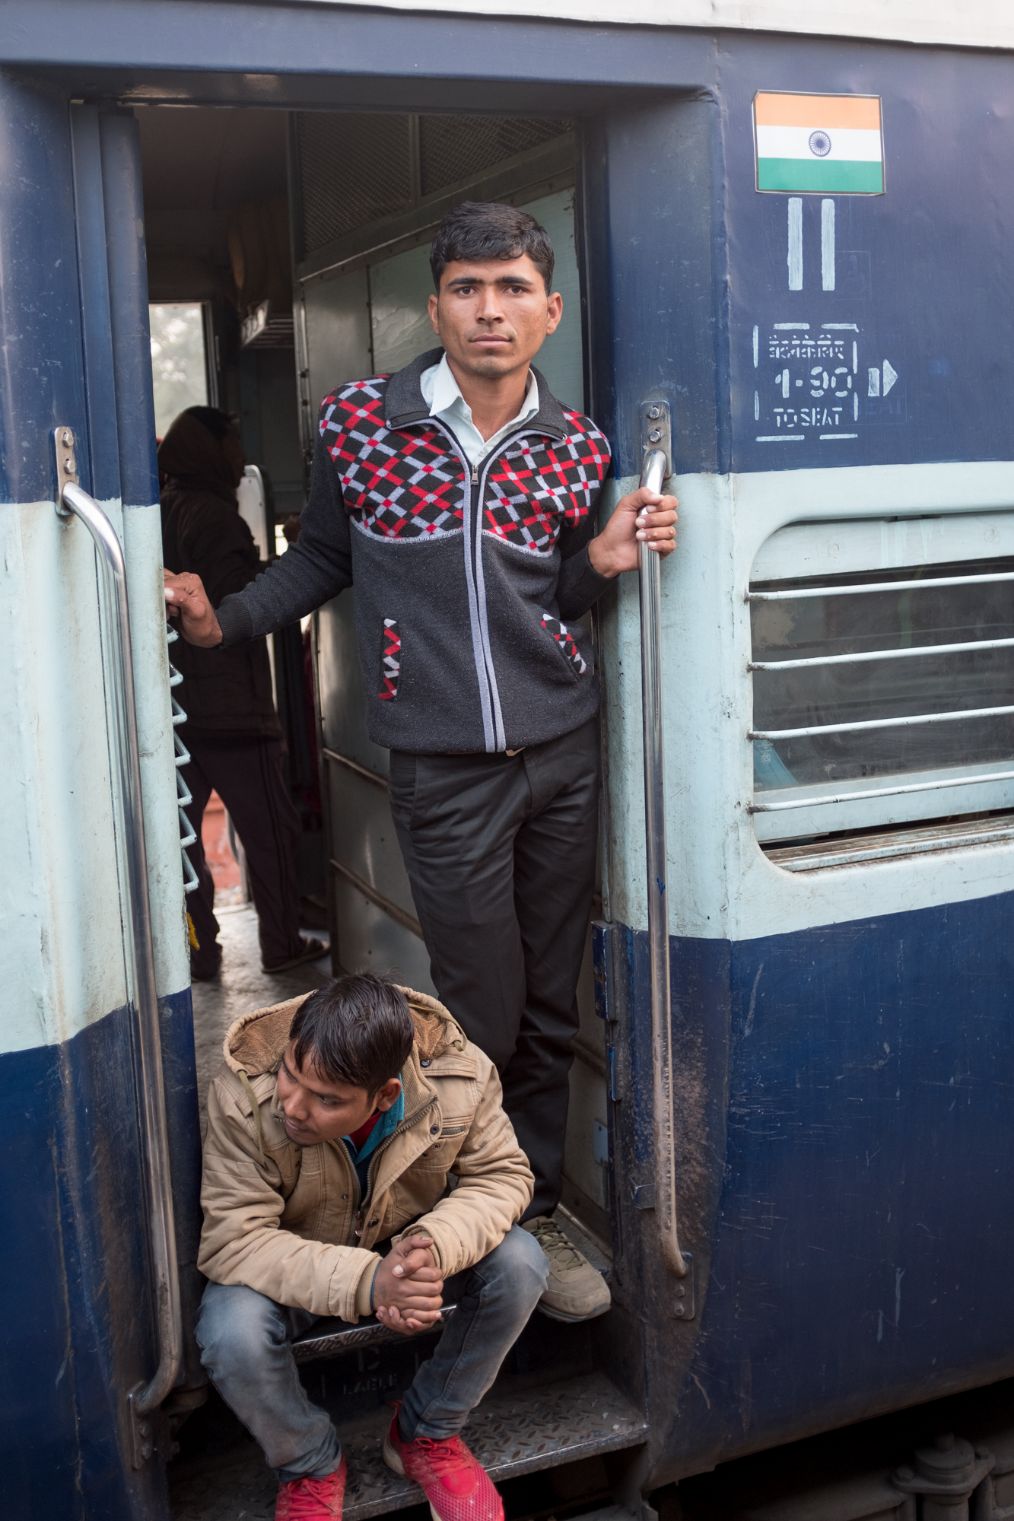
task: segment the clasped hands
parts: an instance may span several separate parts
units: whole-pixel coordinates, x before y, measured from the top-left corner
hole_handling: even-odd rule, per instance
[[[374,1279],[373,1294],[377,1320],[386,1327],[407,1336],[429,1329],[439,1320],[443,1299],[443,1276],[437,1264],[430,1239],[423,1235],[406,1236],[393,1246],[387,1256],[382,1259]]]

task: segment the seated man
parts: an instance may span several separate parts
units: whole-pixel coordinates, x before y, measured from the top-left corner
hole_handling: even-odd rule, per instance
[[[384,1446],[385,1462],[421,1485],[436,1521],[498,1521],[504,1514],[496,1489],[458,1434],[493,1380],[543,1292],[549,1267],[536,1239],[516,1224],[532,1197],[532,1174],[504,1111],[496,1070],[437,1001],[366,975],[343,977],[312,994],[241,1018],[226,1035],[224,1064],[210,1089],[202,1193],[204,1219],[199,1266],[209,1280],[196,1329],[203,1362],[219,1392],[260,1444],[280,1481],[275,1521],[326,1521],[341,1517],[347,1468],[328,1414],[311,1403],[300,1382],[289,1341],[325,1315],[353,1322],[372,1312],[388,1328],[410,1336],[437,1324],[444,1301],[458,1305],[395,1412]]]

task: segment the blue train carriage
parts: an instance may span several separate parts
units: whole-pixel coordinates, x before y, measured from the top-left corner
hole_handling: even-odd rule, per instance
[[[641,641],[637,586],[624,586],[597,618],[608,769],[601,883],[571,1104],[568,1207],[608,1247],[616,1307],[590,1340],[523,1352],[551,1396],[554,1375],[600,1369],[625,1416],[609,1437],[559,1425],[513,1471],[623,1447],[627,1499],[799,1439],[1014,1374],[1014,1320],[1005,1291],[1011,1244],[1010,1015],[1014,425],[1003,398],[1010,379],[1010,19],[989,3],[884,8],[849,1],[802,23],[763,3],[569,5],[566,0],[360,9],[340,1],[13,0],[0,33],[0,314],[4,360],[0,436],[8,639],[0,690],[8,735],[3,1022],[3,1421],[7,1508],[14,1517],[149,1518],[199,1514],[169,1500],[167,1421],[201,1395],[191,1347],[199,1148],[180,845],[185,747],[162,615],[146,301],[192,295],[157,206],[160,174],[192,125],[190,226],[213,222],[195,173],[225,106],[250,157],[273,121],[287,139],[295,347],[279,363],[222,348],[223,391],[269,413],[282,389],[304,421],[336,378],[417,350],[429,228],[463,193],[501,196],[535,208],[555,234],[571,322],[545,353],[551,383],[604,424],[615,449],[615,496],[631,486],[670,425],[684,542],[663,574],[658,648],[662,777],[642,781]],[[341,600],[319,614],[315,631],[333,940],[345,963],[395,965],[422,987],[427,966],[386,820],[386,758],[366,740],[348,660],[350,612]],[[902,1517],[938,1486],[999,1516],[987,1468],[958,1446],[956,1459],[898,1473],[881,1510]],[[207,1465],[200,1481],[228,1515],[235,1492]],[[409,1502],[378,1491],[355,1502],[363,1517]],[[126,598],[131,649],[116,643]],[[993,1418],[995,1459],[1012,1447]]]

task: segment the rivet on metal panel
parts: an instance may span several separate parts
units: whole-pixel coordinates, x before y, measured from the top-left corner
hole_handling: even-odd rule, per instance
[[[55,505],[57,513],[62,517],[70,517],[70,510],[63,505],[63,491],[68,484],[79,485],[78,469],[75,453],[75,436],[72,429],[61,425],[54,430],[53,437],[56,471]]]
[[[687,1267],[687,1276],[673,1285],[672,1312],[675,1318],[693,1320],[696,1315],[696,1295],[694,1257],[692,1253],[683,1250],[682,1256]]]
[[[673,471],[673,462],[671,436],[671,416],[668,402],[662,401],[641,402],[639,411],[640,425],[640,441],[642,454],[651,449],[661,449],[666,454],[666,479]]]

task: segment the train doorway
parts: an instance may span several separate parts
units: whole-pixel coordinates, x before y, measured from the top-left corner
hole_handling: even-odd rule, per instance
[[[550,232],[557,258],[554,285],[564,296],[565,320],[537,360],[554,393],[580,408],[587,403],[578,203],[578,137],[570,117],[271,111],[252,108],[138,109],[151,302],[189,304],[203,311],[207,395],[238,419],[246,454],[267,485],[267,539],[274,554],[297,532],[319,402],[342,379],[397,369],[434,344],[426,315],[429,241],[438,218],[459,200],[505,200],[529,210]],[[368,739],[354,638],[353,589],[274,641],[275,684],[291,756],[290,781],[303,824],[303,890],[324,899],[335,970],[376,969],[423,991],[433,991],[426,954],[391,821],[387,793],[388,753]],[[606,1059],[602,1020],[595,1012],[590,949],[581,986],[582,1027],[573,1074],[565,1202],[569,1228],[596,1262],[607,1266],[609,1231]],[[220,979],[194,989],[198,1087],[202,1096],[219,1058],[223,1032],[237,1015],[319,983],[322,966],[263,982],[249,972],[249,911],[220,917],[226,955]],[[405,1372],[393,1349],[368,1349],[310,1376],[337,1412],[356,1407],[355,1390],[379,1398]],[[233,1432],[214,1407],[190,1421],[182,1441],[191,1455],[206,1439],[221,1443],[221,1470],[235,1483]],[[557,1336],[546,1377],[561,1384],[590,1370],[591,1339]],[[208,1464],[178,1465],[177,1503],[189,1518],[194,1494],[208,1485]],[[521,1352],[522,1380],[532,1372]],[[186,710],[186,682],[176,696]],[[633,1416],[617,1429],[638,1429]]]

